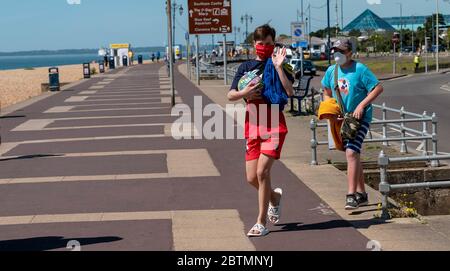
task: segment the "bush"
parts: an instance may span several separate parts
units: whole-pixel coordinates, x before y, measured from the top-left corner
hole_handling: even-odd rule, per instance
[[[91,68],[91,73],[92,75],[96,75],[97,73],[97,71],[95,67]]]

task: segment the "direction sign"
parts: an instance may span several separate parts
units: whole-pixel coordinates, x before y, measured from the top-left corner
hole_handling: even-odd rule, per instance
[[[191,34],[224,34],[232,32],[232,17],[231,0],[188,0],[189,32]]]
[[[304,26],[304,24],[303,23],[295,22],[291,24],[291,31],[293,42],[302,41],[305,39],[304,34],[304,30],[303,32]]]

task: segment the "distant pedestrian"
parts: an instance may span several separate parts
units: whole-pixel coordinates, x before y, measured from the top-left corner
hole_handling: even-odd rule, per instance
[[[346,197],[345,209],[349,210],[353,210],[368,204],[368,196],[365,189],[365,182],[362,163],[361,162],[361,153],[363,142],[369,130],[373,112],[372,104],[383,91],[383,88],[376,76],[363,64],[352,60],[353,45],[349,39],[343,39],[337,41],[332,49],[336,63],[328,68],[322,81],[324,92],[324,100],[327,102],[334,97],[341,108],[341,116],[333,115],[330,119],[332,122],[343,121],[348,124],[345,135],[343,139],[343,151],[345,151],[348,164],[347,174],[348,176],[348,193]],[[347,113],[344,121],[344,113]]]
[[[133,51],[130,50],[128,53],[129,66],[132,66],[133,65],[133,61],[134,55]]]
[[[236,101],[244,99],[247,103],[245,127],[246,149],[246,164],[247,180],[249,184],[258,190],[259,212],[256,225],[248,232],[248,237],[261,237],[270,233],[266,225],[268,220],[275,225],[280,221],[281,211],[280,204],[283,190],[279,188],[272,190],[271,182],[271,170],[276,160],[280,159],[283,145],[288,132],[285,118],[282,109],[282,103],[274,103],[279,107],[272,107],[263,95],[268,93],[276,96],[285,94],[286,98],[293,95],[293,76],[286,69],[284,62],[286,58],[286,47],[274,53],[275,45],[276,31],[268,25],[263,25],[255,30],[253,37],[257,56],[255,60],[250,60],[242,64],[239,68],[228,95],[229,101]],[[245,84],[248,78],[243,77],[262,71],[264,86],[258,83]],[[274,117],[278,115],[278,119],[270,120]],[[254,82],[256,78],[252,78],[250,82]]]
[[[156,53],[156,57],[158,64],[161,58],[161,55],[159,51]]]
[[[418,71],[421,60],[420,57],[420,53],[417,53],[414,58],[415,70],[416,74]]]
[[[104,63],[105,67],[108,67],[109,63],[108,61],[108,57],[106,54],[104,57]]]
[[[152,53],[151,58],[151,59],[154,64],[155,60],[155,55],[156,54]]]

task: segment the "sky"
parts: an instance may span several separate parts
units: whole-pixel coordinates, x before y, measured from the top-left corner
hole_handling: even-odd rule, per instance
[[[0,27],[0,52],[6,52],[43,49],[47,50],[68,49],[97,48],[114,43],[131,43],[134,47],[149,46],[163,46],[167,44],[167,20],[165,12],[165,0],[1,0]],[[301,0],[232,0],[233,24],[242,29],[237,39],[242,41],[245,26],[241,24],[240,17],[245,14],[253,15],[254,19],[253,23],[249,26],[249,31],[262,24],[269,22],[276,28],[279,34],[290,34],[290,23],[297,20],[297,11],[301,5]],[[428,15],[435,12],[436,0],[344,0],[344,23],[348,23],[366,9],[370,8],[381,17],[400,16],[400,6],[396,3],[403,3],[403,16],[420,15]],[[319,8],[325,5],[327,0],[304,0],[305,13],[309,2],[311,2],[312,31],[326,27],[326,8]],[[177,0],[184,8],[184,13],[181,17],[177,11],[176,34],[176,43],[183,43],[187,26],[187,0]],[[450,14],[450,2],[440,1],[441,13]],[[336,0],[331,0],[331,16],[332,24],[336,24],[336,14],[335,10]],[[212,42],[211,35],[201,36],[201,44],[208,44]],[[230,34],[228,39],[234,40],[234,34]],[[381,4],[370,5],[368,2],[376,3],[381,1]],[[218,34],[214,40],[223,39]],[[81,4],[70,4],[79,1]]]

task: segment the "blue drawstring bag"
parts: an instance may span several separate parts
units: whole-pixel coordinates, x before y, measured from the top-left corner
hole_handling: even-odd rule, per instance
[[[280,108],[280,111],[283,111],[288,102],[288,96],[284,88],[277,72],[273,64],[272,59],[269,58],[266,64],[264,71],[263,80],[264,84],[264,88],[262,92],[262,96],[268,104],[278,104]]]

